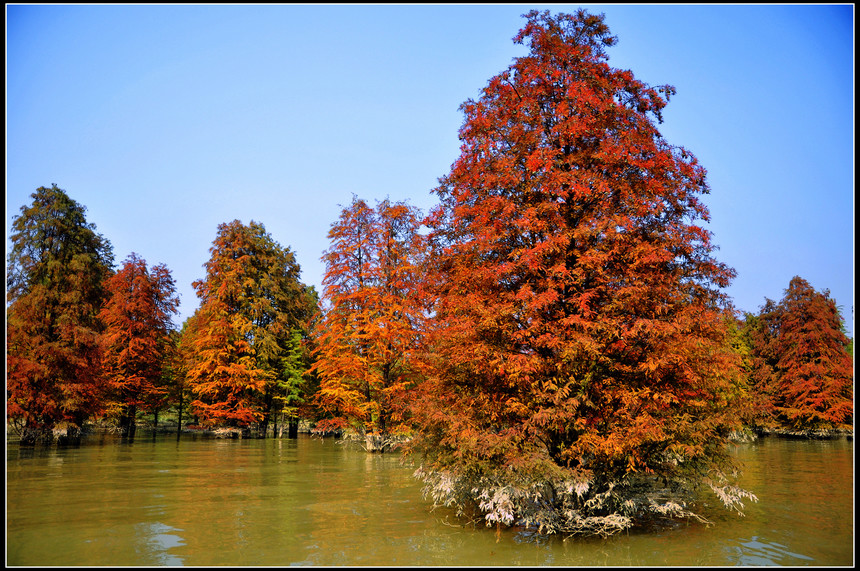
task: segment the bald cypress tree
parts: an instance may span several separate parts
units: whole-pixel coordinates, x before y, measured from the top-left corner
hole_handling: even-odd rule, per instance
[[[845,334],[843,321],[835,301],[829,295],[829,291],[818,292],[805,280],[795,275],[779,303],[768,299],[757,316],[747,316],[746,328],[756,365],[752,373],[757,393],[767,395],[762,422],[771,421],[774,426],[798,430],[849,428],[853,421],[853,359],[850,352],[851,343]]]
[[[488,525],[526,524],[547,532],[610,534],[652,515],[695,517],[686,504],[690,491],[705,483],[731,508],[752,495],[729,484],[733,468],[725,446],[731,430],[741,425],[734,406],[743,391],[740,361],[728,338],[724,289],[735,272],[714,258],[710,234],[701,224],[709,215],[699,197],[709,192],[705,171],[689,151],[665,142],[658,129],[672,86],[652,87],[607,64],[606,49],[616,43],[602,17],[579,10],[573,15],[531,11],[515,41],[529,46],[529,52],[490,80],[479,99],[462,104],[461,154],[435,191],[442,203],[430,216],[435,253],[427,286],[435,302],[422,394],[413,411],[418,433],[410,449],[421,458],[427,492],[439,501],[482,515]]]
[[[106,298],[105,281],[112,272],[113,254],[109,241],[96,232],[96,226],[86,221],[85,207],[73,200],[61,189],[54,185],[50,188],[40,187],[31,195],[33,202],[23,208],[13,221],[7,272],[7,415],[19,430],[24,444],[50,439],[54,428],[65,425],[68,437],[75,437],[86,420],[101,411],[105,389],[101,368],[100,333],[102,329],[98,314]]]

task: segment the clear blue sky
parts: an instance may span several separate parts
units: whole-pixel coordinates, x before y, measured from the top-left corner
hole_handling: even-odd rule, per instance
[[[354,194],[367,200],[406,200],[425,211],[436,203],[430,191],[459,155],[458,131],[463,119],[458,107],[526,50],[511,41],[531,8],[573,12],[578,5],[113,5],[7,5],[6,209],[7,247],[11,220],[39,186],[56,184],[87,209],[87,217],[112,244],[118,265],[133,251],[152,264],[168,265],[182,297],[177,326],[199,305],[190,283],[201,277],[219,223],[261,221],[276,241],[296,252],[304,281],[320,289],[328,228]],[[756,313],[767,298],[778,300],[796,274],[820,291],[828,288],[842,309],[853,338],[854,252],[854,115],[853,5],[764,6],[582,5],[603,14],[620,43],[609,50],[609,63],[649,83],[674,85],[678,91],[666,110],[662,132],[669,143],[689,148],[707,169],[712,192],[706,197],[718,258],[739,272],[728,292],[739,309]]]

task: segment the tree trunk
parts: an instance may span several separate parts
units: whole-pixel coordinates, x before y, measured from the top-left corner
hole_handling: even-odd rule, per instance
[[[178,413],[177,434],[178,439],[181,433],[182,421],[183,399],[183,394],[181,390],[179,393]]]
[[[125,408],[120,418],[120,432],[122,437],[127,437],[133,439],[136,431],[136,407],[133,405],[127,405]]]
[[[377,452],[382,453],[388,451],[390,448],[390,443],[385,434],[374,432],[365,434],[365,447],[368,452]]]
[[[20,446],[31,447],[40,444],[49,444],[53,442],[53,430],[43,427],[25,426],[22,431],[21,435]]]
[[[81,435],[80,427],[74,424],[69,424],[66,429],[66,433],[58,438],[58,444],[64,446],[68,445],[75,446],[80,445]]]
[[[298,435],[299,419],[294,417],[289,418],[288,439],[297,439]]]

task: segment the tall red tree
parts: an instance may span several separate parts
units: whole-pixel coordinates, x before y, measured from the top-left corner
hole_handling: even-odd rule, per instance
[[[321,380],[316,400],[332,417],[319,425],[330,427],[352,427],[364,436],[369,450],[384,450],[391,434],[403,425],[407,393],[416,380],[411,356],[415,349],[423,313],[416,296],[420,256],[419,216],[417,210],[402,203],[381,202],[373,210],[361,199],[355,198],[328,232],[332,245],[324,256],[326,271],[324,278],[323,313],[317,327],[314,370]]]
[[[779,425],[795,429],[848,428],[853,422],[853,360],[849,351],[850,341],[844,333],[843,321],[835,302],[826,290],[819,294],[805,279],[795,276],[791,281],[782,300],[778,304],[768,299],[758,316],[748,316],[748,325],[756,367],[753,372],[760,393],[769,395],[770,410]]]
[[[100,335],[102,328],[97,316],[106,296],[104,282],[112,272],[113,256],[110,242],[96,232],[95,226],[86,221],[85,209],[54,184],[51,188],[41,187],[32,194],[33,204],[21,208],[21,213],[14,218],[7,270],[7,413],[12,425],[20,429],[23,444],[33,444],[38,440],[51,439],[53,429],[62,425],[67,426],[67,436],[74,438],[85,421],[101,412],[105,390],[101,367]]]
[[[118,410],[112,412],[118,416],[120,429],[124,435],[134,436],[137,410],[145,410],[167,392],[162,379],[171,351],[172,316],[177,312],[179,301],[169,269],[163,264],[148,269],[145,260],[133,252],[125,261],[122,268],[106,282],[110,298],[101,310],[100,317],[106,328],[103,336],[105,373],[111,389],[112,403]]]
[[[742,393],[740,363],[729,342],[722,308],[733,271],[713,258],[711,236],[697,221],[709,219],[699,197],[709,191],[704,170],[687,150],[666,143],[656,127],[673,87],[648,87],[629,72],[608,67],[605,49],[615,43],[602,16],[580,11],[573,15],[532,12],[514,41],[528,45],[530,51],[488,82],[479,100],[464,103],[461,154],[435,191],[442,203],[431,216],[436,253],[432,264],[436,322],[429,348],[423,397],[414,411],[419,433],[411,448],[424,459],[422,470],[431,494],[464,510],[470,505],[484,514],[488,524],[528,523],[544,531],[613,533],[629,526],[635,518],[655,512],[691,515],[656,489],[669,482],[684,491],[706,481],[732,506],[745,492],[725,487],[730,465],[725,447],[729,430],[740,426],[732,405]]]

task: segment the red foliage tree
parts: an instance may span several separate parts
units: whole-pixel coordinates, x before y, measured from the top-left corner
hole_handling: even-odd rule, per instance
[[[411,448],[423,454],[425,478],[433,492],[462,508],[471,501],[491,523],[530,522],[545,530],[578,532],[622,530],[637,515],[657,509],[639,494],[642,485],[670,481],[688,489],[704,480],[724,493],[722,475],[730,470],[725,445],[730,429],[740,426],[732,405],[742,392],[740,363],[728,340],[720,288],[727,286],[735,272],[713,258],[709,232],[695,222],[709,217],[698,197],[709,191],[704,170],[687,150],[667,144],[656,127],[672,87],[653,88],[606,64],[605,48],[616,43],[601,17],[580,10],[574,15],[531,12],[515,41],[529,45],[530,52],[490,81],[479,100],[462,104],[466,119],[460,131],[461,154],[436,190],[442,204],[430,215],[436,252],[432,265],[435,319],[421,399],[414,410],[419,433]],[[739,497],[722,495],[730,505]],[[541,506],[555,506],[550,516]]]
[[[328,234],[332,244],[324,256],[326,267],[323,301],[326,305],[317,326],[314,370],[321,380],[316,402],[333,417],[318,424],[321,429],[351,426],[366,437],[369,450],[385,449],[389,433],[396,432],[404,420],[404,398],[416,379],[410,356],[415,347],[423,313],[416,297],[420,250],[419,222],[417,210],[401,203],[381,202],[373,210],[362,200],[354,198],[352,204],[344,210]]]
[[[97,316],[106,296],[104,282],[111,272],[113,257],[110,242],[95,232],[95,226],[86,222],[84,208],[54,184],[51,188],[40,187],[32,196],[33,204],[21,208],[21,214],[14,217],[7,274],[7,414],[13,425],[20,429],[23,444],[34,444],[37,440],[52,439],[52,429],[65,423],[68,437],[75,438],[85,421],[101,412],[105,387],[101,369],[100,335],[102,327]]]
[[[770,413],[781,426],[800,430],[843,428],[850,426],[853,420],[853,360],[849,351],[850,341],[845,335],[841,316],[835,302],[826,290],[822,293],[816,292],[807,281],[796,276],[791,281],[782,300],[778,304],[768,299],[757,316],[748,316],[747,325],[752,351],[755,356],[754,381],[758,391],[769,396],[766,413]]]
[[[169,269],[163,264],[148,269],[145,260],[133,252],[125,261],[122,268],[106,282],[110,297],[99,315],[106,328],[103,335],[105,373],[111,388],[113,405],[118,408],[119,424],[123,435],[134,436],[137,411],[147,409],[159,401],[167,391],[162,379],[171,351],[172,316],[177,312],[179,301]]]
[[[748,352],[748,381],[753,412],[749,421],[753,427],[770,429],[778,427],[776,419],[776,405],[779,389],[775,368],[776,358],[774,342],[778,331],[778,321],[775,301],[767,299],[758,315],[746,314],[742,326],[742,333]]]

